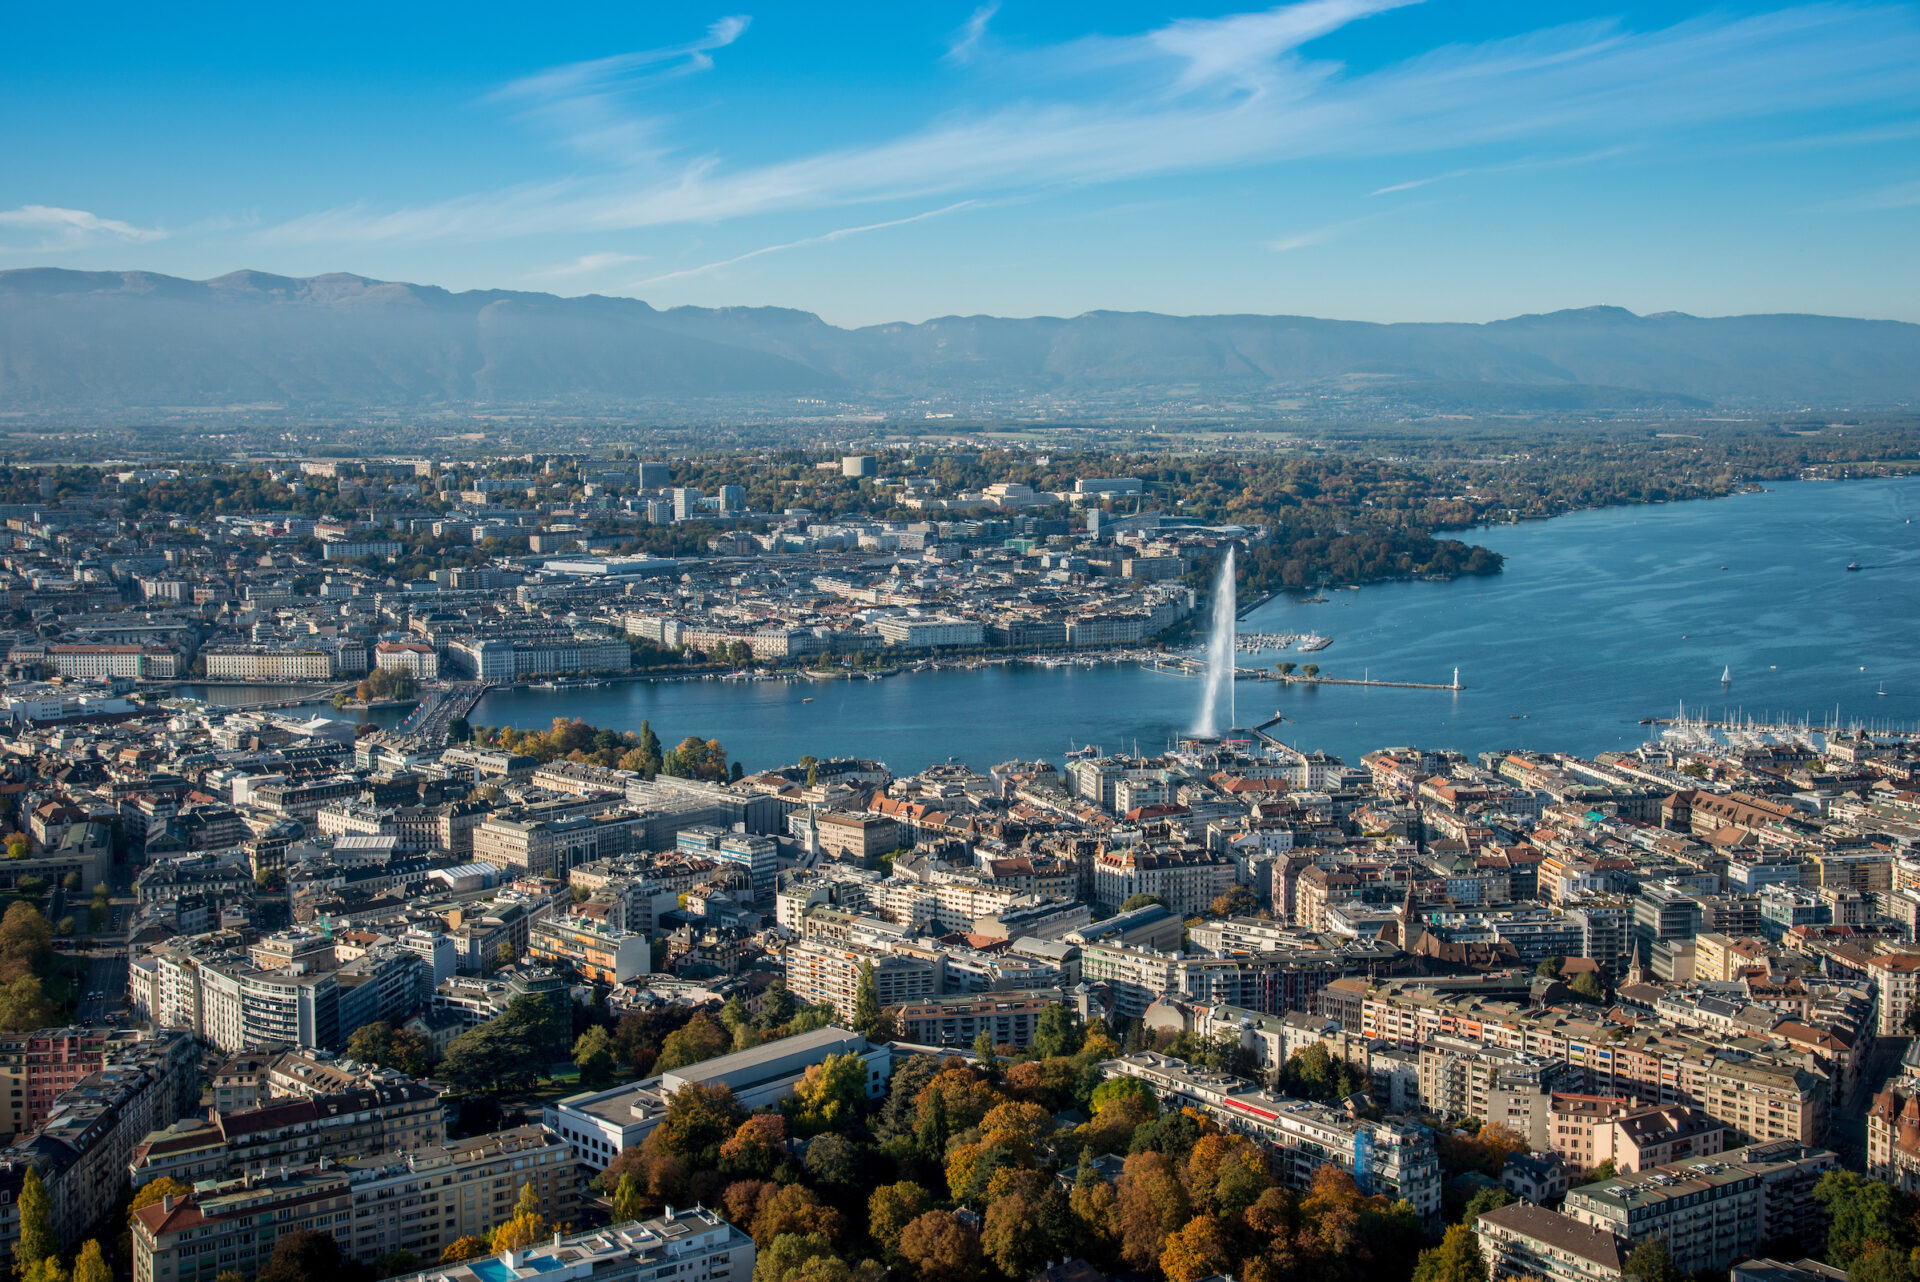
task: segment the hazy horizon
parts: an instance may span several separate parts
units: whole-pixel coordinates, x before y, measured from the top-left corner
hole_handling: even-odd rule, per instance
[[[200,280],[248,267],[293,278],[343,271],[395,282],[641,298],[655,306],[790,306],[846,327],[968,315],[1069,317],[1095,310],[1467,323],[1597,305],[1707,316],[1795,313],[1920,321],[1919,13],[1914,4],[1572,2],[1543,19],[1528,5],[1437,0],[1312,0],[1268,9],[1215,3],[1060,5],[965,0],[904,10],[859,5],[641,12],[606,5],[535,23],[508,7],[204,12],[24,10],[0,59],[10,154],[0,197],[0,268],[143,269]]]

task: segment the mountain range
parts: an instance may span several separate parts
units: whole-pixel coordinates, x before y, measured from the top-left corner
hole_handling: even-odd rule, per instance
[[[1182,316],[1100,310],[1069,318],[955,317],[845,329],[804,311],[767,307],[657,309],[636,299],[487,290],[459,292],[338,273],[297,279],[244,270],[201,282],[151,273],[35,268],[0,272],[0,411],[24,416],[119,415],[186,409],[309,414],[547,406],[639,414],[664,403],[859,403],[917,413],[921,405],[1047,406],[1350,404],[1533,410],[1900,407],[1920,400],[1920,325],[1792,313],[1708,318],[1597,306],[1483,323],[1367,323],[1282,315]]]

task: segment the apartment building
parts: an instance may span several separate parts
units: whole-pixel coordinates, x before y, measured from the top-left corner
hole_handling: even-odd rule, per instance
[[[1577,1075],[1564,1061],[1540,1059],[1503,1048],[1486,1047],[1453,1036],[1423,1042],[1418,1051],[1418,1078],[1421,1105],[1430,1112],[1447,1119],[1477,1118],[1486,1123],[1501,1125],[1526,1139],[1533,1152],[1549,1147],[1553,1122],[1551,1105],[1556,1088],[1569,1084]]]
[[[82,679],[108,677],[131,679],[166,679],[181,675],[179,653],[171,649],[134,645],[53,643],[45,646],[45,663],[59,676],[71,679]]]
[[[1581,1089],[1595,1095],[1628,1095],[1646,1105],[1688,1105],[1728,1125],[1742,1143],[1786,1139],[1809,1145],[1822,1135],[1830,1088],[1824,1074],[1805,1066],[1807,1056],[1792,1046],[1758,1039],[1711,1036],[1646,1026],[1630,1030],[1604,1024],[1582,1010],[1552,1007],[1536,1011],[1507,996],[1445,990],[1415,981],[1393,981],[1369,987],[1360,997],[1362,1033],[1412,1050],[1434,1037],[1457,1036],[1484,1046],[1503,1047],[1547,1059],[1563,1059],[1578,1072]]]
[[[1867,1173],[1910,1193],[1920,1190],[1920,1093],[1911,1081],[1904,1081],[1875,1095],[1867,1115]]]
[[[208,680],[275,681],[325,680],[335,674],[334,657],[323,650],[254,646],[235,646],[217,645],[203,648],[200,653]]]
[[[445,1265],[396,1279],[392,1282],[501,1282],[505,1276],[562,1278],[572,1282],[637,1282],[659,1278],[681,1279],[685,1282],[751,1282],[756,1255],[753,1239],[708,1209],[667,1209],[664,1216],[557,1238],[552,1244],[457,1265]]]
[[[0,1132],[9,1138],[29,1132],[44,1121],[58,1097],[104,1066],[116,1054],[139,1044],[144,1035],[116,1029],[70,1027],[0,1035]]]
[[[576,672],[626,672],[631,664],[631,649],[624,641],[569,636],[525,639],[461,638],[447,644],[447,664],[467,677],[488,681],[512,681],[520,678]]]
[[[380,642],[375,647],[374,654],[376,666],[379,670],[401,673],[416,681],[437,679],[439,672],[439,661],[437,653],[432,646],[416,642]]]
[[[960,1048],[970,1047],[983,1031],[996,1046],[1029,1047],[1044,1010],[1061,1002],[1059,989],[1047,989],[955,995],[905,1003],[895,1013],[901,1041],[923,1045]]]
[[[1105,1077],[1130,1076],[1145,1082],[1164,1105],[1198,1108],[1225,1129],[1259,1138],[1277,1150],[1281,1175],[1295,1188],[1310,1188],[1315,1171],[1331,1162],[1349,1171],[1363,1191],[1409,1201],[1430,1229],[1438,1226],[1441,1213],[1440,1167],[1431,1136],[1424,1128],[1353,1119],[1336,1109],[1255,1089],[1242,1079],[1201,1069],[1150,1051],[1103,1062],[1100,1067]]]
[[[1523,1200],[1481,1215],[1473,1225],[1492,1281],[1542,1279],[1546,1282],[1620,1282],[1628,1248],[1612,1233]]]
[[[250,1047],[276,1045],[338,1049],[353,1029],[373,1020],[401,1021],[414,1010],[427,986],[422,983],[424,969],[420,956],[396,946],[380,947],[336,969],[262,967],[236,954],[203,954],[186,945],[165,946],[129,963],[129,1001],[136,1015],[161,1027],[183,1029],[231,1054]]]
[[[918,929],[930,929],[942,933],[969,933],[976,919],[992,917],[1038,901],[1032,896],[979,880],[934,873],[923,881],[895,876],[868,889],[867,895],[869,907],[890,919]]]
[[[861,863],[894,850],[910,838],[896,820],[885,816],[822,810],[811,814],[811,830],[814,842],[821,853],[838,860]]]
[[[1865,961],[1864,966],[1876,995],[1876,1033],[1883,1037],[1904,1035],[1904,1022],[1913,1010],[1917,993],[1920,993],[1920,953],[1906,953],[1876,954]]]
[[[1202,1005],[1223,1004],[1271,1014],[1292,1011],[1318,1013],[1320,995],[1328,985],[1346,976],[1365,973],[1370,967],[1390,965],[1399,950],[1373,943],[1357,943],[1349,948],[1309,952],[1284,951],[1216,957],[1092,942],[1081,947],[1080,972],[1082,981],[1107,983],[1114,993],[1116,1010],[1127,1017],[1141,1016],[1152,1003],[1164,996]],[[1068,935],[1067,942],[1075,942],[1077,935]]]
[[[16,1143],[8,1154],[30,1162],[39,1169],[48,1196],[52,1228],[63,1249],[71,1249],[82,1234],[113,1210],[126,1186],[126,1168],[132,1150],[148,1133],[186,1115],[198,1103],[198,1051],[188,1035],[162,1032],[116,1053],[100,1070],[84,1078],[55,1100],[46,1119],[31,1137]]]
[[[1126,850],[1102,850],[1093,863],[1093,900],[1111,912],[1135,894],[1158,895],[1172,912],[1182,917],[1198,915],[1235,883],[1235,865],[1231,859],[1205,851]]]
[[[523,1186],[530,1186],[549,1220],[564,1223],[579,1216],[584,1179],[570,1148],[542,1126],[525,1126],[472,1138],[342,1162],[323,1161],[291,1171],[225,1181],[183,1198],[168,1198],[135,1214],[133,1228],[135,1282],[203,1282],[230,1268],[249,1275],[267,1261],[277,1235],[307,1227],[331,1235],[345,1258],[366,1263],[403,1249],[433,1259],[461,1235],[482,1236],[510,1217]]]
[[[889,1007],[924,1001],[942,994],[942,968],[934,959],[804,939],[788,946],[785,956],[787,988],[798,1001],[830,1006],[850,1018],[854,1009],[863,965],[872,965],[879,1005]]]
[[[1604,1150],[1611,1156],[1611,1138],[1606,1129],[1611,1120],[1633,1109],[1636,1102],[1629,1096],[1601,1096],[1568,1092],[1555,1094],[1551,1100],[1549,1147],[1576,1171],[1591,1169],[1605,1159],[1599,1155]]]
[[[646,936],[609,926],[585,917],[573,916],[557,919],[549,916],[533,921],[528,930],[528,955],[539,962],[562,966],[596,983],[619,984],[651,971],[650,945]]]
[[[1754,1254],[1763,1243],[1793,1239],[1808,1251],[1817,1250],[1824,1238],[1824,1214],[1811,1196],[1820,1175],[1839,1166],[1835,1153],[1790,1142],[1775,1142],[1633,1172],[1570,1190],[1562,1207],[1566,1216],[1619,1237],[1629,1248],[1649,1239],[1665,1239],[1676,1268],[1686,1272],[1723,1270],[1737,1258]]]
[[[551,818],[497,814],[489,816],[471,831],[472,857],[519,876],[527,875],[565,879],[572,867],[631,852],[636,828],[644,829],[646,819],[620,810],[595,815],[575,814]]]
[[[250,1109],[225,1114],[213,1109],[205,1120],[193,1119],[151,1132],[135,1147],[127,1167],[136,1187],[163,1176],[191,1185],[194,1179],[249,1173],[263,1174],[279,1167],[305,1165],[326,1157],[337,1160],[419,1149],[446,1141],[445,1116],[437,1093],[422,1084],[402,1081],[272,1101]]]

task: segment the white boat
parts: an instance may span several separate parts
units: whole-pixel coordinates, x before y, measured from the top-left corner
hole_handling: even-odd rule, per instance
[[[1723,674],[1721,680],[1722,685],[1730,684],[1730,665],[1723,668]]]

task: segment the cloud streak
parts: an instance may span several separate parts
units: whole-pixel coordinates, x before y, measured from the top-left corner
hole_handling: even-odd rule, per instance
[[[965,64],[973,61],[979,52],[991,21],[1000,8],[997,0],[977,7],[949,45],[944,59],[951,64]]]
[[[838,229],[822,234],[783,243],[761,247],[735,256],[694,267],[665,273],[634,282],[632,288],[642,288],[673,280],[700,276],[764,256],[843,239],[856,235],[925,221],[968,208],[979,206],[980,202],[967,200],[897,219]]]
[[[599,252],[582,255],[572,262],[527,274],[532,278],[554,278],[578,276],[599,273],[614,267],[646,260],[646,256],[619,252]]]
[[[1475,176],[1581,164],[1612,158],[1632,150],[1623,144],[1573,156],[1546,158],[1526,157],[1508,163],[1458,168],[1441,174],[1384,186],[1369,193],[1370,198],[1413,190],[1438,183]]]
[[[646,67],[710,67],[709,51],[737,39],[744,29],[717,24],[703,42],[554,69],[514,82],[512,95],[566,104],[582,123],[569,140],[578,150],[607,152],[609,170],[386,213],[353,207],[317,212],[266,232],[275,242],[356,243],[620,231],[867,204],[992,196],[1314,159],[1437,153],[1551,141],[1607,149],[1714,122],[1860,104],[1920,101],[1920,26],[1908,9],[1818,3],[1741,16],[1719,13],[1643,30],[1605,22],[1572,23],[1506,39],[1442,47],[1400,62],[1358,72],[1308,54],[1311,42],[1361,20],[1380,20],[1403,0],[1309,0],[1261,12],[1180,21],[1131,37],[1080,40],[1018,55],[1022,69],[1054,67],[1077,91],[1046,98],[1047,77],[1022,78],[1019,99],[985,103],[869,144],[800,154],[742,167],[710,153],[686,157],[662,140],[659,122],[613,112],[608,90]]]
[[[9,210],[0,210],[0,234],[10,229],[40,234],[39,244],[29,247],[38,251],[77,248],[96,243],[144,243],[166,239],[167,232],[157,228],[140,227],[123,221],[101,217],[89,211],[43,205],[27,205]]]

